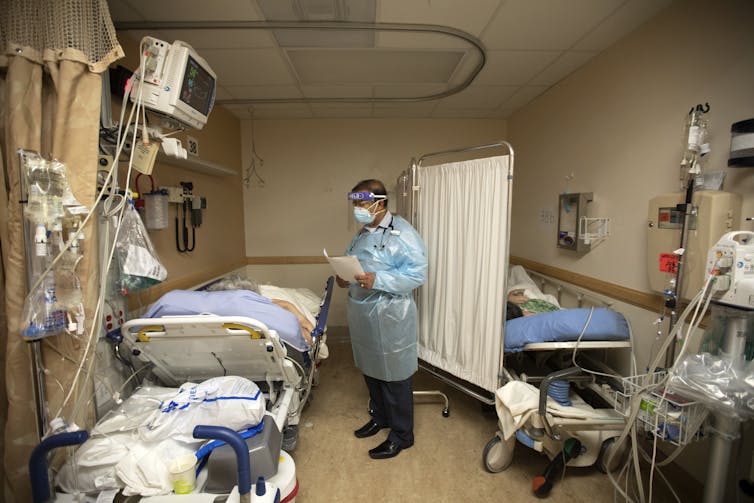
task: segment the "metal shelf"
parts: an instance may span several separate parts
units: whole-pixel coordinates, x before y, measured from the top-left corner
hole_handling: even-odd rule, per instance
[[[194,156],[189,155],[187,159],[180,159],[169,156],[160,151],[157,156],[158,162],[168,164],[201,173],[213,176],[238,176],[239,173],[223,165],[210,161],[205,160]]]

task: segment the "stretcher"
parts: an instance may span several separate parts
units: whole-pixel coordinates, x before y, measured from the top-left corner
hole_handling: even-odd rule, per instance
[[[332,276],[328,281],[312,335],[312,348],[305,358],[312,359],[303,365],[288,357],[286,347],[277,334],[263,323],[248,317],[203,315],[136,319],[126,322],[122,328],[121,351],[128,351],[135,366],[149,366],[152,376],[161,386],[176,387],[188,382],[199,383],[216,376],[240,376],[255,382],[263,394],[266,406],[263,432],[273,431],[241,442],[244,447],[233,447],[233,431],[218,431],[217,426],[198,426],[194,438],[220,438],[232,447],[224,447],[230,454],[218,459],[217,450],[210,455],[209,460],[197,474],[196,487],[190,495],[169,495],[146,498],[132,497],[123,501],[167,502],[212,501],[220,494],[239,492],[239,487],[225,486],[217,481],[228,479],[228,471],[234,472],[238,463],[235,458],[245,457],[247,463],[254,463],[252,452],[269,450],[266,457],[275,459],[262,484],[244,488],[250,476],[258,472],[254,466],[239,471],[237,477],[243,502],[244,490],[249,489],[246,501],[293,502],[298,491],[294,461],[288,453],[281,449],[282,433],[292,426],[297,425],[315,379],[317,355],[325,330],[333,284]],[[34,468],[29,462],[35,492],[42,492],[39,501],[50,501],[46,465]],[[86,432],[76,432],[79,436],[67,437],[58,441],[76,444],[86,440]],[[40,445],[45,451],[62,445],[51,436]],[[67,501],[68,495],[58,495],[57,501]],[[258,445],[262,437],[268,445]],[[48,498],[44,496],[46,486]]]

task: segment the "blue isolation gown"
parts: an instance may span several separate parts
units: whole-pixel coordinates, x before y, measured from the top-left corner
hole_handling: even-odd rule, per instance
[[[426,278],[427,264],[426,248],[419,234],[405,219],[387,213],[377,230],[370,232],[363,228],[354,238],[345,254],[357,257],[364,271],[376,273],[373,288],[368,290],[361,288],[358,282],[352,282],[349,287],[347,309],[349,329],[355,363],[365,375],[385,381],[399,381],[411,377],[418,369],[417,340],[417,309],[411,292],[424,283]]]

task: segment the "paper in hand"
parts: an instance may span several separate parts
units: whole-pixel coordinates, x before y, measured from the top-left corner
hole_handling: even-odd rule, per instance
[[[341,278],[348,281],[354,281],[354,277],[357,275],[363,275],[364,272],[358,260],[355,256],[347,256],[329,257],[327,253],[326,249],[322,249],[325,256],[336,274]]]

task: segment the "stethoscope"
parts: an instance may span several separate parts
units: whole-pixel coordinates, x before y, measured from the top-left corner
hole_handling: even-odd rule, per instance
[[[394,228],[393,221],[394,219],[392,214],[389,221],[386,226],[380,226],[382,233],[379,245],[374,243],[373,248],[383,250],[388,243],[390,236],[395,235],[399,235],[401,231],[399,231]],[[370,234],[366,231],[359,235],[357,239],[349,249],[346,254],[350,254],[350,253],[358,240],[363,235]],[[386,239],[386,234],[388,230],[390,231]]]

